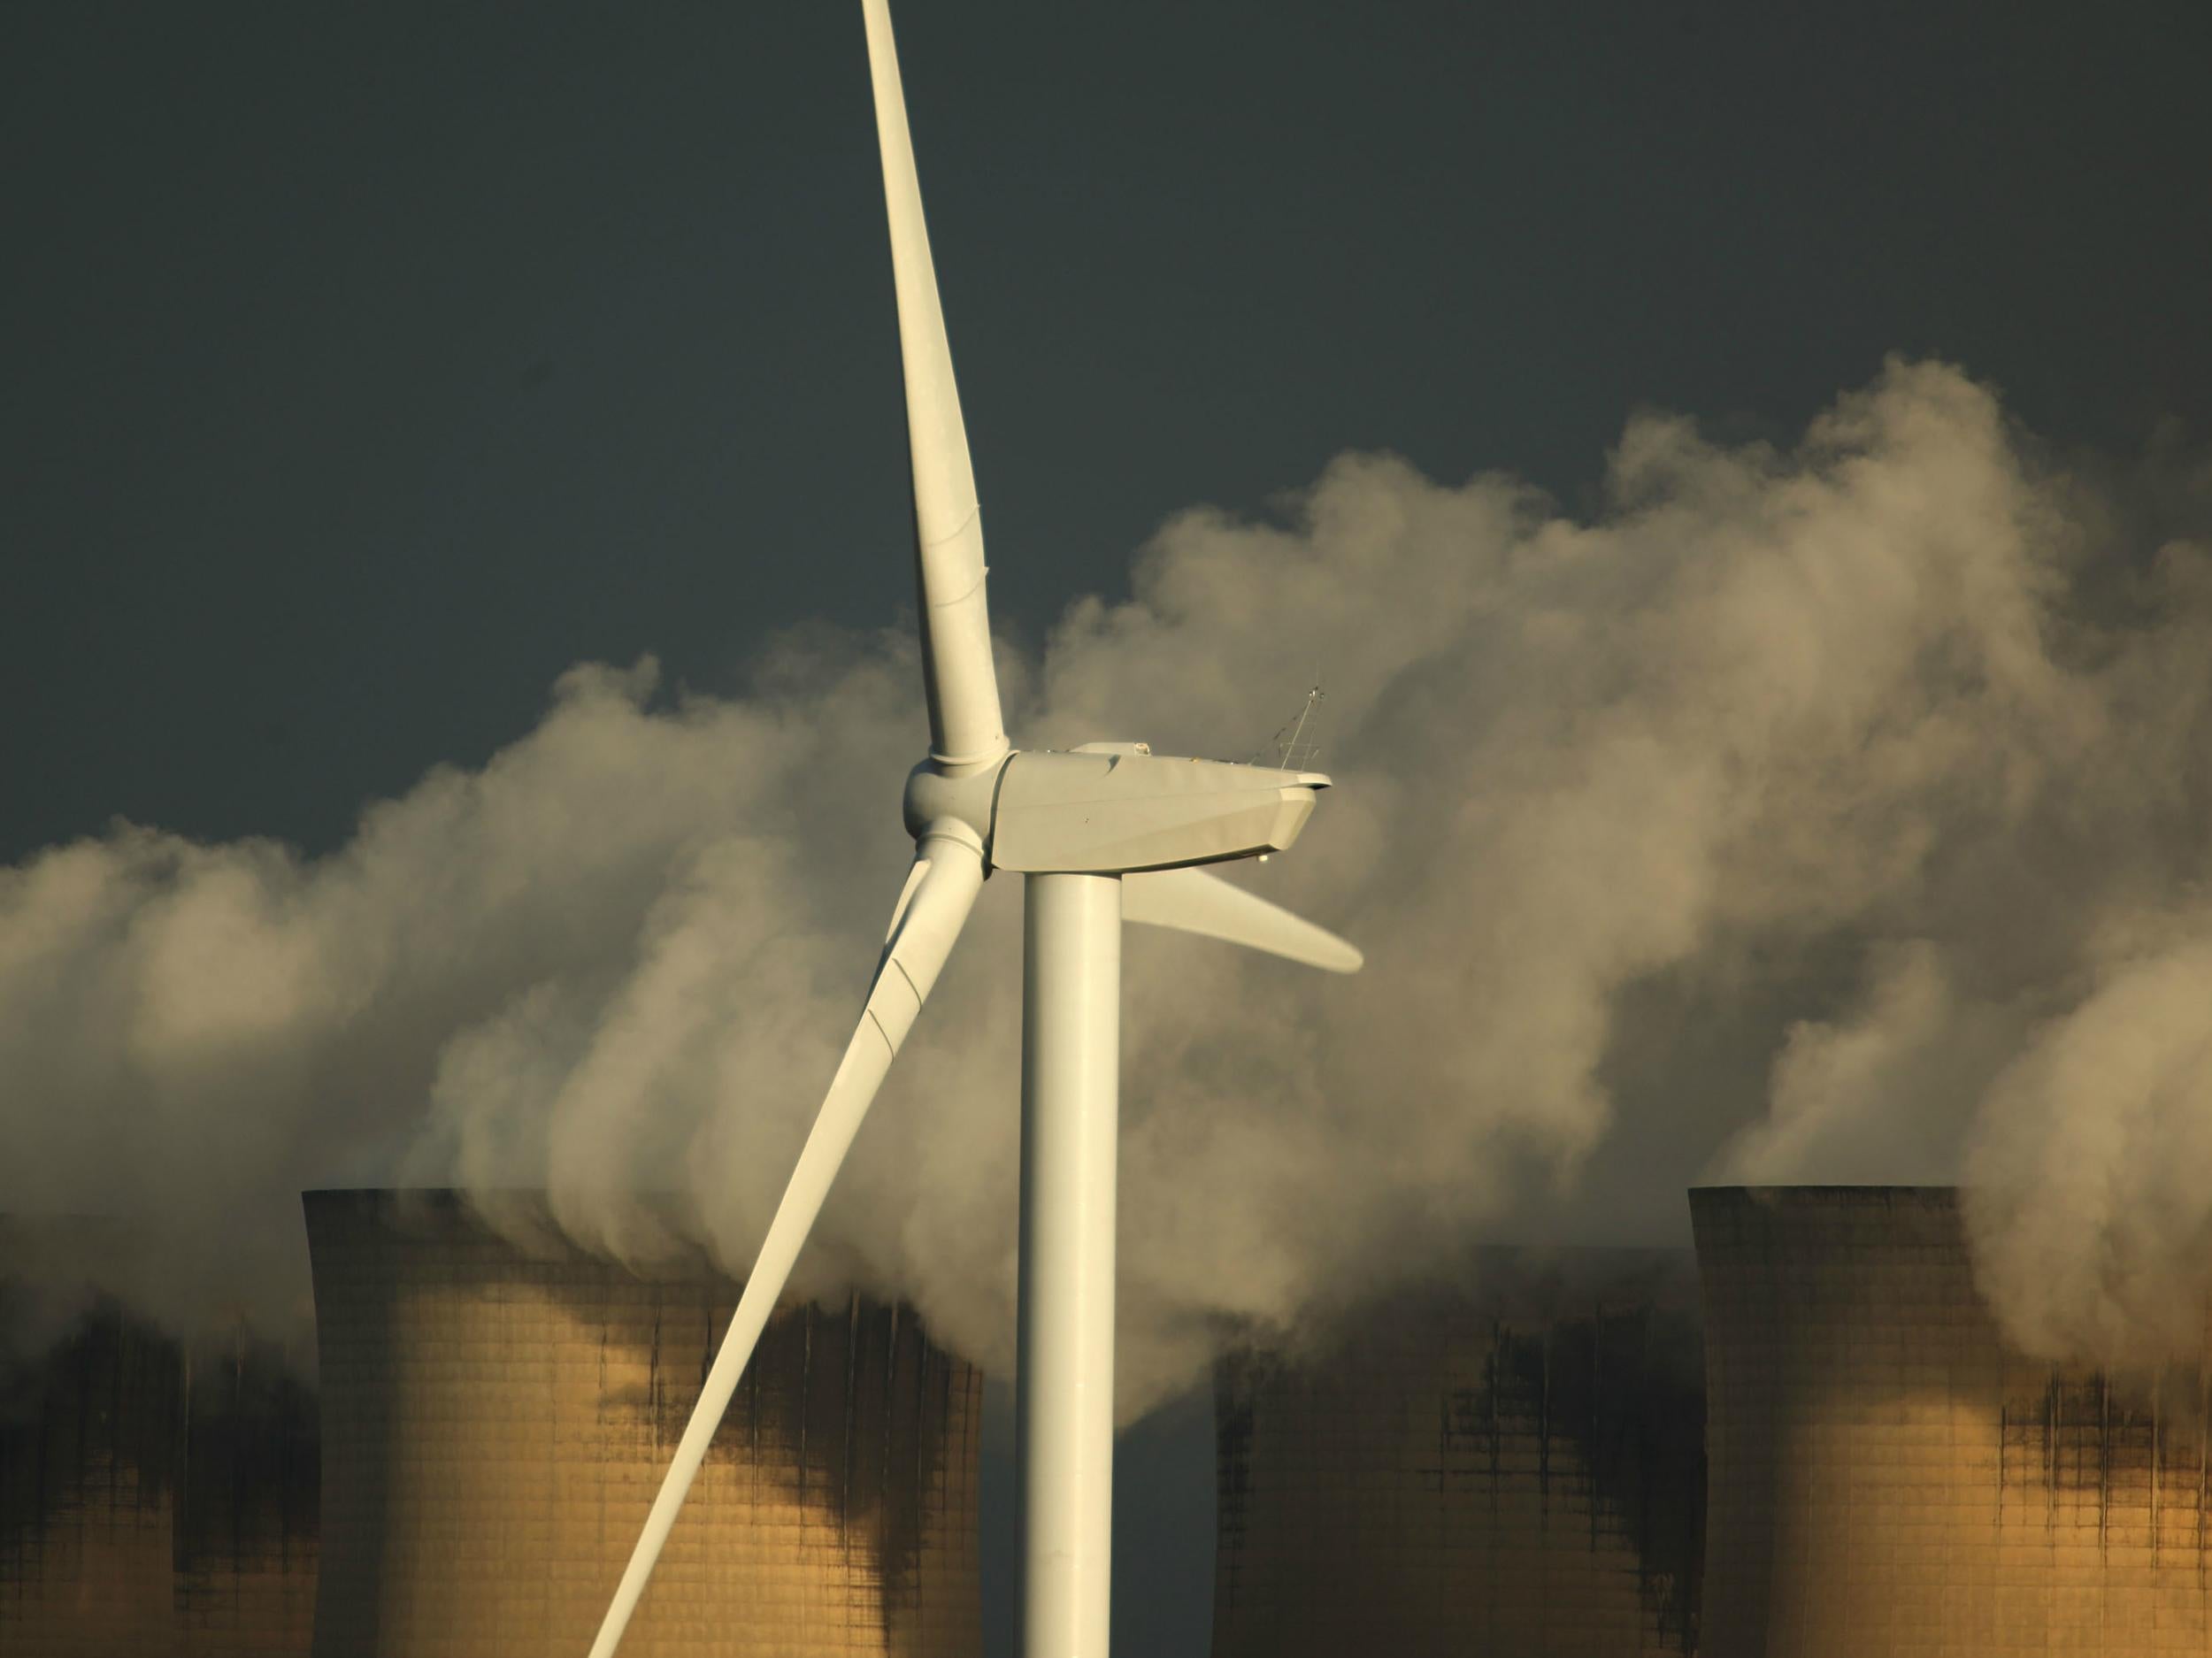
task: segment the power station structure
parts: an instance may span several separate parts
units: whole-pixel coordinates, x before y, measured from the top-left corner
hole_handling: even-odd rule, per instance
[[[54,1321],[20,1277],[26,1242],[49,1255],[70,1252],[58,1232],[83,1232],[85,1223],[11,1223],[0,1232],[0,1653],[6,1658],[307,1658],[311,1633],[317,1567],[318,1468],[313,1399],[280,1349],[243,1332],[184,1345],[104,1299],[91,1299]]]
[[[1976,1286],[1956,1194],[1947,1188],[1701,1188],[1690,1194],[1697,1261],[1659,1250],[1481,1251],[1456,1284],[1400,1293],[1340,1323],[1326,1346],[1237,1354],[1217,1367],[1216,1658],[1338,1654],[1848,1658],[2212,1655],[2212,1369],[2201,1360],[2140,1376],[2029,1359],[2010,1347]],[[581,1647],[618,1575],[738,1292],[696,1258],[640,1275],[528,1226],[496,1229],[450,1193],[308,1194],[321,1368],[320,1407],[276,1349],[243,1335],[184,1346],[105,1300],[36,1305],[22,1272],[24,1226],[0,1222],[0,1657],[493,1658]],[[981,1649],[976,1508],[979,1376],[933,1345],[910,1310],[856,1300],[777,1311],[628,1634],[625,1653],[955,1655]]]
[[[601,1618],[740,1292],[697,1258],[672,1261],[644,1276],[578,1249],[547,1225],[518,1244],[453,1194],[359,1191],[305,1194],[320,1354],[323,1457],[322,1561],[313,1648],[316,1658],[514,1658],[582,1649]],[[932,1344],[910,1309],[855,1298],[833,1309],[786,1306],[773,1316],[623,1646],[635,1658],[703,1654],[973,1656],[981,1644],[976,1515],[980,1374]]]
[[[1461,1285],[1401,1294],[1363,1310],[1313,1352],[1243,1352],[1217,1367],[1218,1515],[1213,1658],[1331,1658],[1358,1650],[1415,1658],[1479,1653],[1488,1658],[1617,1658],[1697,1652],[1704,1491],[1701,1366],[1693,1268],[1685,1252],[1600,1249],[1537,1252],[1484,1250]]]
[[[1975,1284],[1956,1194],[1951,1188],[1799,1187],[1694,1189],[1691,1202],[1706,1322],[1710,1479],[1703,1629],[1707,1658],[1869,1658],[1870,1654],[1944,1654],[1947,1658],[2212,1653],[2212,1465],[2208,1464],[2212,1379],[2201,1362],[2155,1374],[2121,1375],[2027,1359],[2008,1346]]]

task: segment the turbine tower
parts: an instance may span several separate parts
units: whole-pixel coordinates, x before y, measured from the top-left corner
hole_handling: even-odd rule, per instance
[[[862,1014],[774,1217],[664,1480],[590,1654],[611,1658],[743,1370],[869,1106],[926,999],[988,873],[1006,870],[1025,877],[1018,1428],[1024,1658],[1106,1658],[1110,1577],[1120,940],[1124,920],[1179,928],[1344,973],[1361,965],[1360,952],[1333,935],[1198,868],[1289,848],[1330,779],[1319,773],[1153,755],[1143,742],[1092,742],[1068,752],[1013,750],[1004,732],[990,643],[979,510],[932,263],[886,0],[863,0],[890,233],[909,427],[928,753],[906,779],[902,817],[918,847]]]

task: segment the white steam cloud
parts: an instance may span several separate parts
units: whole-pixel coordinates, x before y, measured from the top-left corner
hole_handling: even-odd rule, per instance
[[[1508,478],[1439,486],[1389,457],[1339,460],[1279,523],[1183,514],[1142,553],[1130,603],[1073,605],[1039,661],[1002,661],[1012,728],[1031,745],[1138,737],[1164,752],[1250,752],[1325,664],[1331,794],[1296,852],[1243,878],[1365,947],[1369,970],[1347,982],[1178,936],[1131,933],[1125,1011],[1123,1396],[1132,1410],[1186,1378],[1230,1324],[1286,1324],[1414,1270],[1495,1227],[1617,1224],[1624,1191],[1671,1217],[1687,1178],[1944,1180],[1969,1172],[1985,1282],[2023,1341],[2108,1355],[2194,1339],[2212,1260],[2212,554],[2183,541],[2137,558],[2110,501],[2041,459],[1985,390],[1947,366],[1893,365],[1786,448],[1715,445],[1681,418],[1639,417],[1613,457],[1603,509],[1584,522]],[[300,1302],[296,1190],[349,1180],[549,1187],[560,1223],[595,1247],[647,1255],[685,1229],[744,1269],[849,1028],[907,858],[896,791],[921,742],[913,646],[896,633],[785,648],[743,700],[656,702],[652,666],[573,670],[542,724],[476,773],[438,770],[325,859],[257,841],[211,848],[134,828],[46,852],[0,875],[0,1209],[143,1215],[163,1243],[133,1286],[188,1322],[242,1298],[265,1319]],[[1013,1346],[1019,884],[995,879],[832,1198],[799,1284],[910,1296],[950,1344],[1002,1370]]]

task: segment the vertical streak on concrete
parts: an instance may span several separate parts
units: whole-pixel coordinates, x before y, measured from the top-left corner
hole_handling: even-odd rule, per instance
[[[2162,1365],[2150,1381],[2150,1568],[2155,1575],[2159,1567],[2159,1547],[2163,1542],[2163,1516],[2159,1510],[2159,1463],[2166,1461],[2166,1447],[2162,1432],[2162,1411],[2166,1401],[2166,1366]]]
[[[2208,1508],[2212,1508],[2212,1366],[2208,1366],[2199,1377],[2198,1447],[2199,1453],[2196,1536],[2196,1577],[2200,1594],[2208,1589],[2208,1547],[2207,1520]]]
[[[2138,1658],[2151,1652],[2212,1652],[2206,1578],[2208,1378],[2200,1362],[2196,1378],[2199,1432],[2188,1452],[2159,1393],[2177,1378],[2032,1362],[2007,1347],[1977,1289],[1955,1194],[1945,1188],[1715,1189],[1691,1194],[1706,1303],[1713,1461],[1706,1632],[1713,1658],[1862,1658],[1869,1652],[1938,1652],[1961,1658],[2030,1651],[2053,1658]],[[1803,1540],[1764,1559],[1740,1545],[1763,1534]],[[1791,1293],[1767,1297],[1758,1285],[1789,1285]]]
[[[231,1362],[212,1362],[107,1302],[97,1302],[0,1368],[0,1653],[35,1658],[90,1658],[143,1653],[167,1658],[298,1658],[307,1646],[316,1563],[312,1399],[283,1371],[281,1354],[242,1329],[233,1332]],[[21,1315],[8,1279],[12,1247],[28,1248],[17,1224],[0,1229],[0,1324]],[[53,1246],[68,1255],[84,1223],[65,1223]],[[0,1347],[14,1347],[20,1329],[0,1330]]]
[[[796,1459],[798,1493],[803,1503],[808,1494],[810,1409],[813,1393],[814,1335],[817,1313],[811,1305],[799,1308],[795,1316],[800,1330],[800,1347]]]
[[[571,1250],[525,1258],[453,1201],[431,1199],[403,1220],[386,1194],[311,1194],[308,1202],[334,1472],[325,1517],[337,1547],[325,1561],[317,1658],[541,1658],[595,1622],[664,1470],[657,1451],[690,1412],[703,1364],[736,1295],[703,1261],[671,1262],[650,1279]],[[936,1351],[896,1310],[852,1300],[833,1315],[788,1308],[772,1318],[743,1385],[744,1420],[726,1422],[632,1626],[624,1658],[676,1658],[732,1651],[971,1658],[979,1617],[973,1527],[974,1443],[955,1412],[895,1409],[890,1385],[908,1386],[895,1350],[914,1350],[916,1381],[973,1380],[971,1368]],[[894,1460],[916,1476],[876,1492],[865,1472]],[[862,1355],[886,1341],[884,1363]],[[821,1347],[844,1339],[842,1359]]]
[[[2096,1384],[2099,1405],[2097,1547],[2100,1563],[2108,1563],[2109,1545],[2108,1525],[2111,1505],[2110,1492],[2111,1460],[2110,1393],[2101,1377]]]
[[[1350,1651],[1389,1652],[1395,1658],[1680,1655],[1697,1650],[1697,1534],[1701,1525],[1703,1404],[1689,1260],[1662,1251],[1482,1252],[1458,1284],[1403,1293],[1346,1317],[1328,1345],[1312,1352],[1233,1355],[1217,1371],[1218,1513],[1214,1658],[1337,1658]],[[1681,1365],[1636,1362],[1663,1321]],[[1622,1309],[1633,1307],[1639,1332],[1608,1351]]]

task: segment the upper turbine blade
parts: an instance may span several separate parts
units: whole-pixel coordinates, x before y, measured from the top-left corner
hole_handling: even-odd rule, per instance
[[[887,0],[863,0],[892,249],[910,441],[924,670],[934,758],[954,766],[995,760],[1008,748],[991,654],[979,509],[926,232]]]
[[[1123,917],[1126,920],[1194,933],[1271,953],[1311,966],[1342,973],[1358,971],[1364,956],[1352,944],[1273,903],[1195,867],[1125,875],[1123,880]]]
[[[925,833],[864,1011],[790,1178],[667,1474],[592,1647],[590,1658],[611,1658],[757,1343],[858,1128],[970,912],[984,877],[980,854],[949,835]]]

